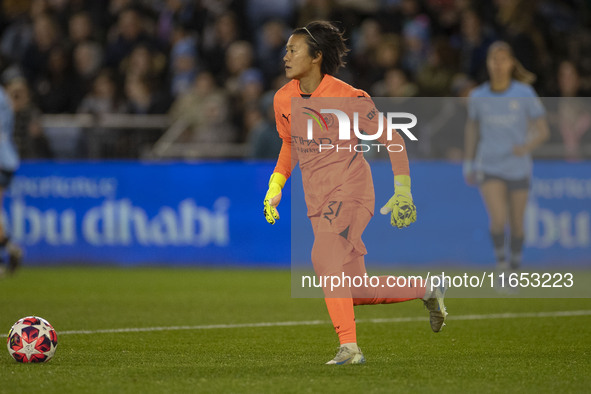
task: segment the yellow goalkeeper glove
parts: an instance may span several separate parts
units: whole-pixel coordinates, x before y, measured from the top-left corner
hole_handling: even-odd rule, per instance
[[[395,191],[394,195],[380,210],[381,214],[385,215],[391,212],[391,225],[399,228],[403,228],[408,226],[412,223],[416,221],[416,208],[413,202],[410,190],[411,183],[409,175],[398,175],[394,177],[395,182]]]
[[[282,193],[282,189],[286,182],[285,176],[279,173],[273,173],[270,178],[269,183],[269,188],[264,199],[264,214],[267,221],[271,224],[275,224],[276,219],[279,219],[279,214],[276,208],[281,200]]]

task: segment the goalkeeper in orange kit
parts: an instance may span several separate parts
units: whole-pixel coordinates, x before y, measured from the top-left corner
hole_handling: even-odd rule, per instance
[[[274,224],[279,217],[277,209],[281,199],[281,191],[296,164],[300,165],[308,214],[314,231],[314,243],[311,255],[315,272],[318,277],[346,275],[352,277],[366,275],[364,256],[367,252],[360,237],[373,215],[375,199],[369,163],[353,148],[353,139],[339,139],[339,129],[335,122],[319,122],[318,112],[302,104],[303,111],[292,112],[292,106],[304,101],[313,102],[315,98],[334,98],[337,103],[345,98],[355,103],[353,108],[360,109],[359,121],[366,130],[373,130],[370,120],[377,112],[372,101],[364,91],[356,89],[333,76],[344,63],[343,58],[347,51],[342,34],[335,26],[328,22],[318,21],[294,30],[287,43],[284,60],[286,76],[292,80],[275,93],[274,105],[277,128],[283,143],[277,164],[269,182],[269,189],[264,199],[264,214],[269,223]],[[422,298],[430,314],[431,329],[438,333],[444,325],[447,313],[443,301],[446,285],[434,286],[430,283],[409,282],[406,287],[387,287],[385,277],[379,277],[380,285],[369,287],[341,287],[335,291],[323,288],[328,311],[341,345],[337,354],[328,364],[360,364],[366,361],[357,344],[354,310],[354,305],[387,304]],[[390,214],[392,225],[399,228],[407,227],[416,220],[416,209],[412,199],[409,165],[402,137],[395,130],[390,141],[383,135],[377,140],[388,149],[394,175],[395,194],[379,211],[383,214]],[[322,140],[334,143],[322,150],[298,120],[303,113],[312,117],[323,127]],[[403,148],[390,150],[390,145]]]

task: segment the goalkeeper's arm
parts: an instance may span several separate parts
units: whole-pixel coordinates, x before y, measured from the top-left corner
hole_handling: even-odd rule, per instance
[[[411,181],[409,175],[396,175],[394,178],[395,192],[388,202],[380,209],[380,213],[385,215],[386,214],[391,213],[391,225],[399,228],[403,228],[408,226],[412,223],[416,221],[416,208],[413,201],[411,191]]]
[[[282,190],[291,173],[291,171],[297,162],[297,157],[292,156],[291,147],[291,140],[288,135],[287,138],[283,138],[283,142],[282,146],[275,169],[269,180],[269,187],[264,199],[264,215],[269,224],[275,224],[275,221],[280,218],[277,208],[281,200],[282,194]]]
[[[402,137],[395,130],[392,134],[392,141],[387,141],[383,136],[381,142],[387,145],[397,145],[402,147],[402,150],[396,149],[388,150],[394,176],[394,194],[384,206],[380,209],[380,213],[384,215],[390,213],[391,225],[395,227],[402,228],[406,227],[416,221],[417,215],[411,192],[411,184],[409,164],[405,143]]]
[[[267,221],[271,224],[275,224],[276,219],[279,219],[279,214],[277,210],[277,207],[281,200],[282,194],[282,190],[286,182],[286,177],[282,174],[278,172],[274,172],[271,176],[269,182],[269,187],[264,199],[264,214]]]

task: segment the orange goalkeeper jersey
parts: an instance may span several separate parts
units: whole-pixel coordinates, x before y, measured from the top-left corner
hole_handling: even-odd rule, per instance
[[[319,215],[323,207],[330,201],[356,201],[363,205],[373,216],[375,196],[370,168],[361,151],[358,139],[351,130],[351,139],[341,139],[339,133],[339,121],[334,114],[320,114],[321,107],[335,108],[351,115],[353,111],[358,113],[359,130],[364,130],[371,136],[378,128],[378,111],[367,93],[329,75],[325,75],[316,90],[310,95],[303,94],[299,87],[299,81],[293,80],[278,90],[274,98],[274,107],[277,129],[283,143],[275,170],[288,178],[296,164],[300,165],[305,196],[309,217]],[[386,128],[384,119],[384,131],[378,141],[363,141],[364,144],[381,143],[386,150],[393,144],[397,148],[388,150],[394,175],[409,175],[409,166],[404,141],[398,133],[394,130],[391,140],[387,140]],[[353,124],[353,116],[349,116],[352,128]]]

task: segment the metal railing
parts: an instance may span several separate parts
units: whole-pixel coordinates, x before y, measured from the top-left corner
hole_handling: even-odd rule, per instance
[[[230,143],[216,144],[207,144],[184,142],[179,142],[180,137],[189,126],[181,120],[172,123],[167,115],[146,115],[112,114],[97,115],[87,114],[61,114],[57,115],[42,115],[41,124],[49,139],[57,158],[100,158],[100,148],[98,154],[88,153],[97,151],[96,145],[106,145],[107,150],[113,146],[117,146],[117,139],[124,138],[128,140],[122,149],[129,147],[128,157],[133,158],[151,159],[172,158],[186,159],[203,158],[244,158],[247,154],[247,144],[234,144]],[[125,152],[121,153],[115,157],[125,157]],[[107,157],[113,157],[112,152],[108,152]]]
[[[150,159],[205,159],[246,158],[248,154],[248,143],[202,143],[182,142],[181,137],[189,125],[182,120],[172,122],[167,115],[146,115],[112,114],[99,115],[85,114],[61,114],[57,115],[42,115],[41,124],[48,138],[57,158],[111,158],[116,157]],[[547,143],[536,150],[535,157],[541,159],[565,159],[565,147],[559,143]],[[121,148],[129,150],[113,156],[110,151],[120,138],[127,141]],[[580,148],[581,157],[591,159],[591,143]],[[94,151],[97,145],[104,145],[107,153],[104,157]]]
[[[169,117],[166,115],[146,115],[114,114],[96,115],[88,114],[61,114],[53,115],[47,114],[42,116],[41,120],[43,128],[69,128],[73,127],[84,128],[104,128],[124,130],[137,129],[167,129],[170,125]]]

